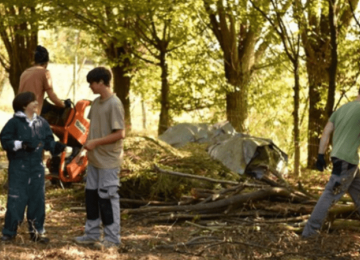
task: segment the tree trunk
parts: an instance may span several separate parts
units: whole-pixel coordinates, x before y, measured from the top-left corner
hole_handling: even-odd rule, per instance
[[[320,92],[322,82],[318,81],[314,81],[309,79],[309,114],[308,121],[309,119],[308,126],[308,143],[307,148],[308,146],[307,169],[315,169],[315,165],[318,153],[319,143],[320,139],[320,135],[322,132],[324,125],[322,115],[324,110],[320,106],[321,97]],[[311,72],[311,70],[308,70],[309,78],[316,77],[316,73]]]
[[[121,101],[123,103],[125,115],[125,126],[127,131],[131,131],[132,125],[131,120],[130,105],[130,97],[131,77],[127,75],[131,69],[131,64],[130,60],[126,57],[127,53],[126,47],[122,46],[120,47],[116,47],[116,44],[112,43],[105,49],[105,53],[110,61],[119,61],[115,65],[111,67],[114,79],[114,91]]]
[[[9,75],[9,80],[12,87],[15,95],[18,93],[20,78],[21,75],[24,70],[31,66],[34,58],[34,51],[38,43],[38,39],[37,34],[38,32],[37,27],[26,22],[13,26],[15,27],[11,28],[15,33],[7,37],[6,33],[1,33],[1,37],[6,47],[9,58],[9,67],[5,68]],[[35,11],[31,7],[31,11],[35,16]],[[27,31],[26,28],[33,28]],[[27,32],[27,34],[24,33]]]
[[[141,100],[142,116],[142,124],[143,130],[146,130],[147,128],[147,124],[146,109],[145,101],[144,100],[142,96]]]
[[[330,64],[328,74],[329,72],[329,85],[328,96],[325,111],[326,112],[325,116],[326,116],[325,120],[326,122],[333,112],[335,96],[336,84],[337,66],[338,62],[337,45],[337,19],[334,10],[336,8],[335,4],[333,0],[328,0],[329,2],[329,22],[330,32],[331,40],[330,38],[331,48],[331,62]]]
[[[246,87],[242,87],[239,91],[232,92],[228,92],[226,95],[226,111],[227,119],[236,130],[236,131],[241,132],[245,132],[246,130],[246,121],[248,113],[247,112],[248,103],[247,102],[247,91]]]
[[[4,70],[0,69],[0,98],[5,85],[6,75],[7,77],[5,69]]]
[[[313,49],[319,50],[310,54],[307,53],[307,58],[306,62],[309,85],[309,111],[308,134],[308,148],[307,169],[316,169],[315,165],[318,153],[318,149],[320,140],[320,136],[328,118],[325,112],[325,107],[321,103],[322,100],[321,95],[326,91],[328,94],[328,100],[331,99],[329,95],[334,95],[334,93],[330,93],[328,84],[329,82],[329,69],[330,65],[329,62],[323,62],[330,60],[330,53],[328,50],[329,41],[318,46],[313,46]]]
[[[25,40],[23,36],[18,36],[20,37],[15,37],[15,41],[13,45],[14,49],[13,53],[9,55],[10,59],[9,80],[13,89],[15,94],[19,93],[18,92],[20,81],[20,77],[23,71],[30,67],[32,65],[34,57],[33,54],[38,42],[36,37],[32,39]],[[27,41],[28,47],[21,48],[22,44],[19,44]]]
[[[132,127],[131,121],[130,104],[129,91],[130,93],[131,78],[125,74],[127,74],[127,66],[116,66],[111,68],[114,78],[114,91],[121,101],[123,103],[125,115],[125,123],[126,131],[131,131]]]
[[[161,51],[160,56],[161,77],[161,110],[159,119],[158,134],[159,136],[163,133],[169,128],[170,124],[170,118],[169,111],[170,107],[169,98],[169,94],[170,90],[168,81],[167,76],[168,78],[168,69],[166,61],[166,52]]]
[[[299,113],[300,95],[300,91],[299,70],[299,65],[297,60],[295,63],[294,61],[294,79],[295,83],[294,90],[294,110],[293,114],[294,122],[294,134],[293,132],[294,138],[294,146],[295,150],[294,155],[294,172],[295,176],[301,176],[300,167],[300,140],[299,119]]]
[[[18,92],[20,80],[20,77],[22,73],[26,68],[22,68],[16,61],[13,61],[19,58],[18,57],[14,57],[10,59],[10,66],[8,71],[9,75],[9,81],[13,89],[15,96]],[[30,64],[29,65],[30,67]]]
[[[249,70],[243,68],[239,68],[239,66],[230,66],[227,64],[231,64],[232,59],[228,59],[225,63],[225,73],[228,83],[233,87],[233,91],[226,93],[226,113],[227,119],[235,129],[238,132],[246,132],[247,128],[246,122],[248,115],[248,88],[251,74]],[[249,57],[255,54],[252,52],[248,54]],[[249,62],[244,58],[242,63]]]
[[[16,50],[11,54],[8,55],[13,57],[10,58],[10,66],[7,71],[8,71],[9,75],[9,80],[12,87],[15,95],[18,93],[19,85],[20,81],[20,77],[23,71],[31,66],[33,59],[34,58],[32,54],[36,47],[37,43],[37,39],[31,44],[32,48],[20,49],[20,48],[16,41],[13,43]]]
[[[341,27],[343,32],[347,30],[353,17],[352,11],[350,5],[356,9],[359,0],[353,0],[345,1],[345,5],[338,1],[328,0],[329,8],[328,12],[325,10],[320,12],[309,8],[307,25],[309,29],[303,30],[302,39],[306,55],[306,61],[309,84],[309,100],[310,98],[309,111],[308,142],[308,150],[307,167],[310,169],[315,169],[315,164],[317,156],[320,136],[327,121],[333,110],[336,84],[337,62],[337,49],[338,31],[337,26]],[[321,95],[327,92],[327,99],[325,107],[321,105]],[[322,13],[320,20],[316,18],[316,13]],[[342,6],[332,6],[336,3]],[[299,0],[296,2],[301,3]]]

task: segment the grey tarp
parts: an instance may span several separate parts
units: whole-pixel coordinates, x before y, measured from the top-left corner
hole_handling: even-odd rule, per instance
[[[190,142],[205,143],[209,144],[208,152],[212,158],[218,160],[231,170],[239,174],[250,174],[260,179],[268,169],[275,171],[281,175],[287,174],[287,154],[282,151],[269,139],[259,138],[237,133],[229,122],[224,122],[211,125],[203,123],[199,124],[183,123],[170,128],[158,138],[175,147],[180,147]]]
[[[242,174],[246,173],[250,174],[259,179],[260,179],[267,170],[275,171],[281,175],[287,174],[287,155],[282,151],[269,139],[265,139],[242,134],[238,133],[228,139],[212,145],[208,148],[208,152],[212,158],[218,160],[231,170],[237,173]]]
[[[159,139],[175,147],[180,147],[190,142],[203,143],[213,143],[217,141],[226,139],[235,134],[236,132],[229,122],[225,122],[212,125],[207,124],[203,123],[198,124],[186,123],[182,123],[174,126],[168,129],[163,134],[159,136]]]

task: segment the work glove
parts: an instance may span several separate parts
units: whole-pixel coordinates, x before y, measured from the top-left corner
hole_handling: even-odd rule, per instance
[[[33,139],[35,140],[27,141],[23,141],[22,144],[22,149],[23,149],[28,152],[32,152],[38,147],[42,144],[41,143],[39,140]]]
[[[70,99],[66,99],[64,102],[65,108],[71,108],[71,105],[72,103]]]
[[[323,171],[326,167],[326,162],[324,156],[324,154],[318,154],[318,157],[316,163],[316,167],[319,171],[323,172]]]
[[[64,151],[64,150],[66,147],[66,145],[60,142],[56,142],[54,148],[54,150],[53,155],[57,155]]]

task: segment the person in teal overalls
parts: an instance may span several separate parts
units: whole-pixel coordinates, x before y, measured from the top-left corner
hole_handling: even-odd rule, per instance
[[[59,142],[55,142],[52,132],[48,123],[45,119],[37,115],[38,105],[35,94],[31,92],[24,92],[17,95],[13,101],[14,116],[6,124],[1,132],[1,145],[6,152],[9,163],[8,172],[9,187],[8,192],[7,209],[5,217],[5,222],[2,233],[1,241],[10,241],[14,239],[17,233],[18,225],[22,223],[26,206],[27,206],[27,219],[31,240],[35,242],[48,243],[49,239],[44,236],[45,231],[44,227],[45,215],[45,190],[44,167],[42,157],[44,149],[50,151],[53,155],[58,154],[64,150],[66,146]]]

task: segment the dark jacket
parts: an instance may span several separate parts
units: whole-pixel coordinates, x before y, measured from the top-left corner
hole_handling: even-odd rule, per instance
[[[14,115],[14,117],[9,120],[4,127],[1,132],[1,144],[4,150],[6,150],[9,161],[20,159],[25,161],[32,160],[32,161],[37,160],[40,162],[42,161],[42,153],[43,149],[50,151],[52,153],[54,152],[55,144],[54,138],[51,130],[49,125],[45,119],[37,115],[36,118],[31,125],[27,121],[25,117],[21,117]],[[25,144],[27,144],[27,149],[22,148],[14,152],[14,143],[16,140],[21,141]]]

